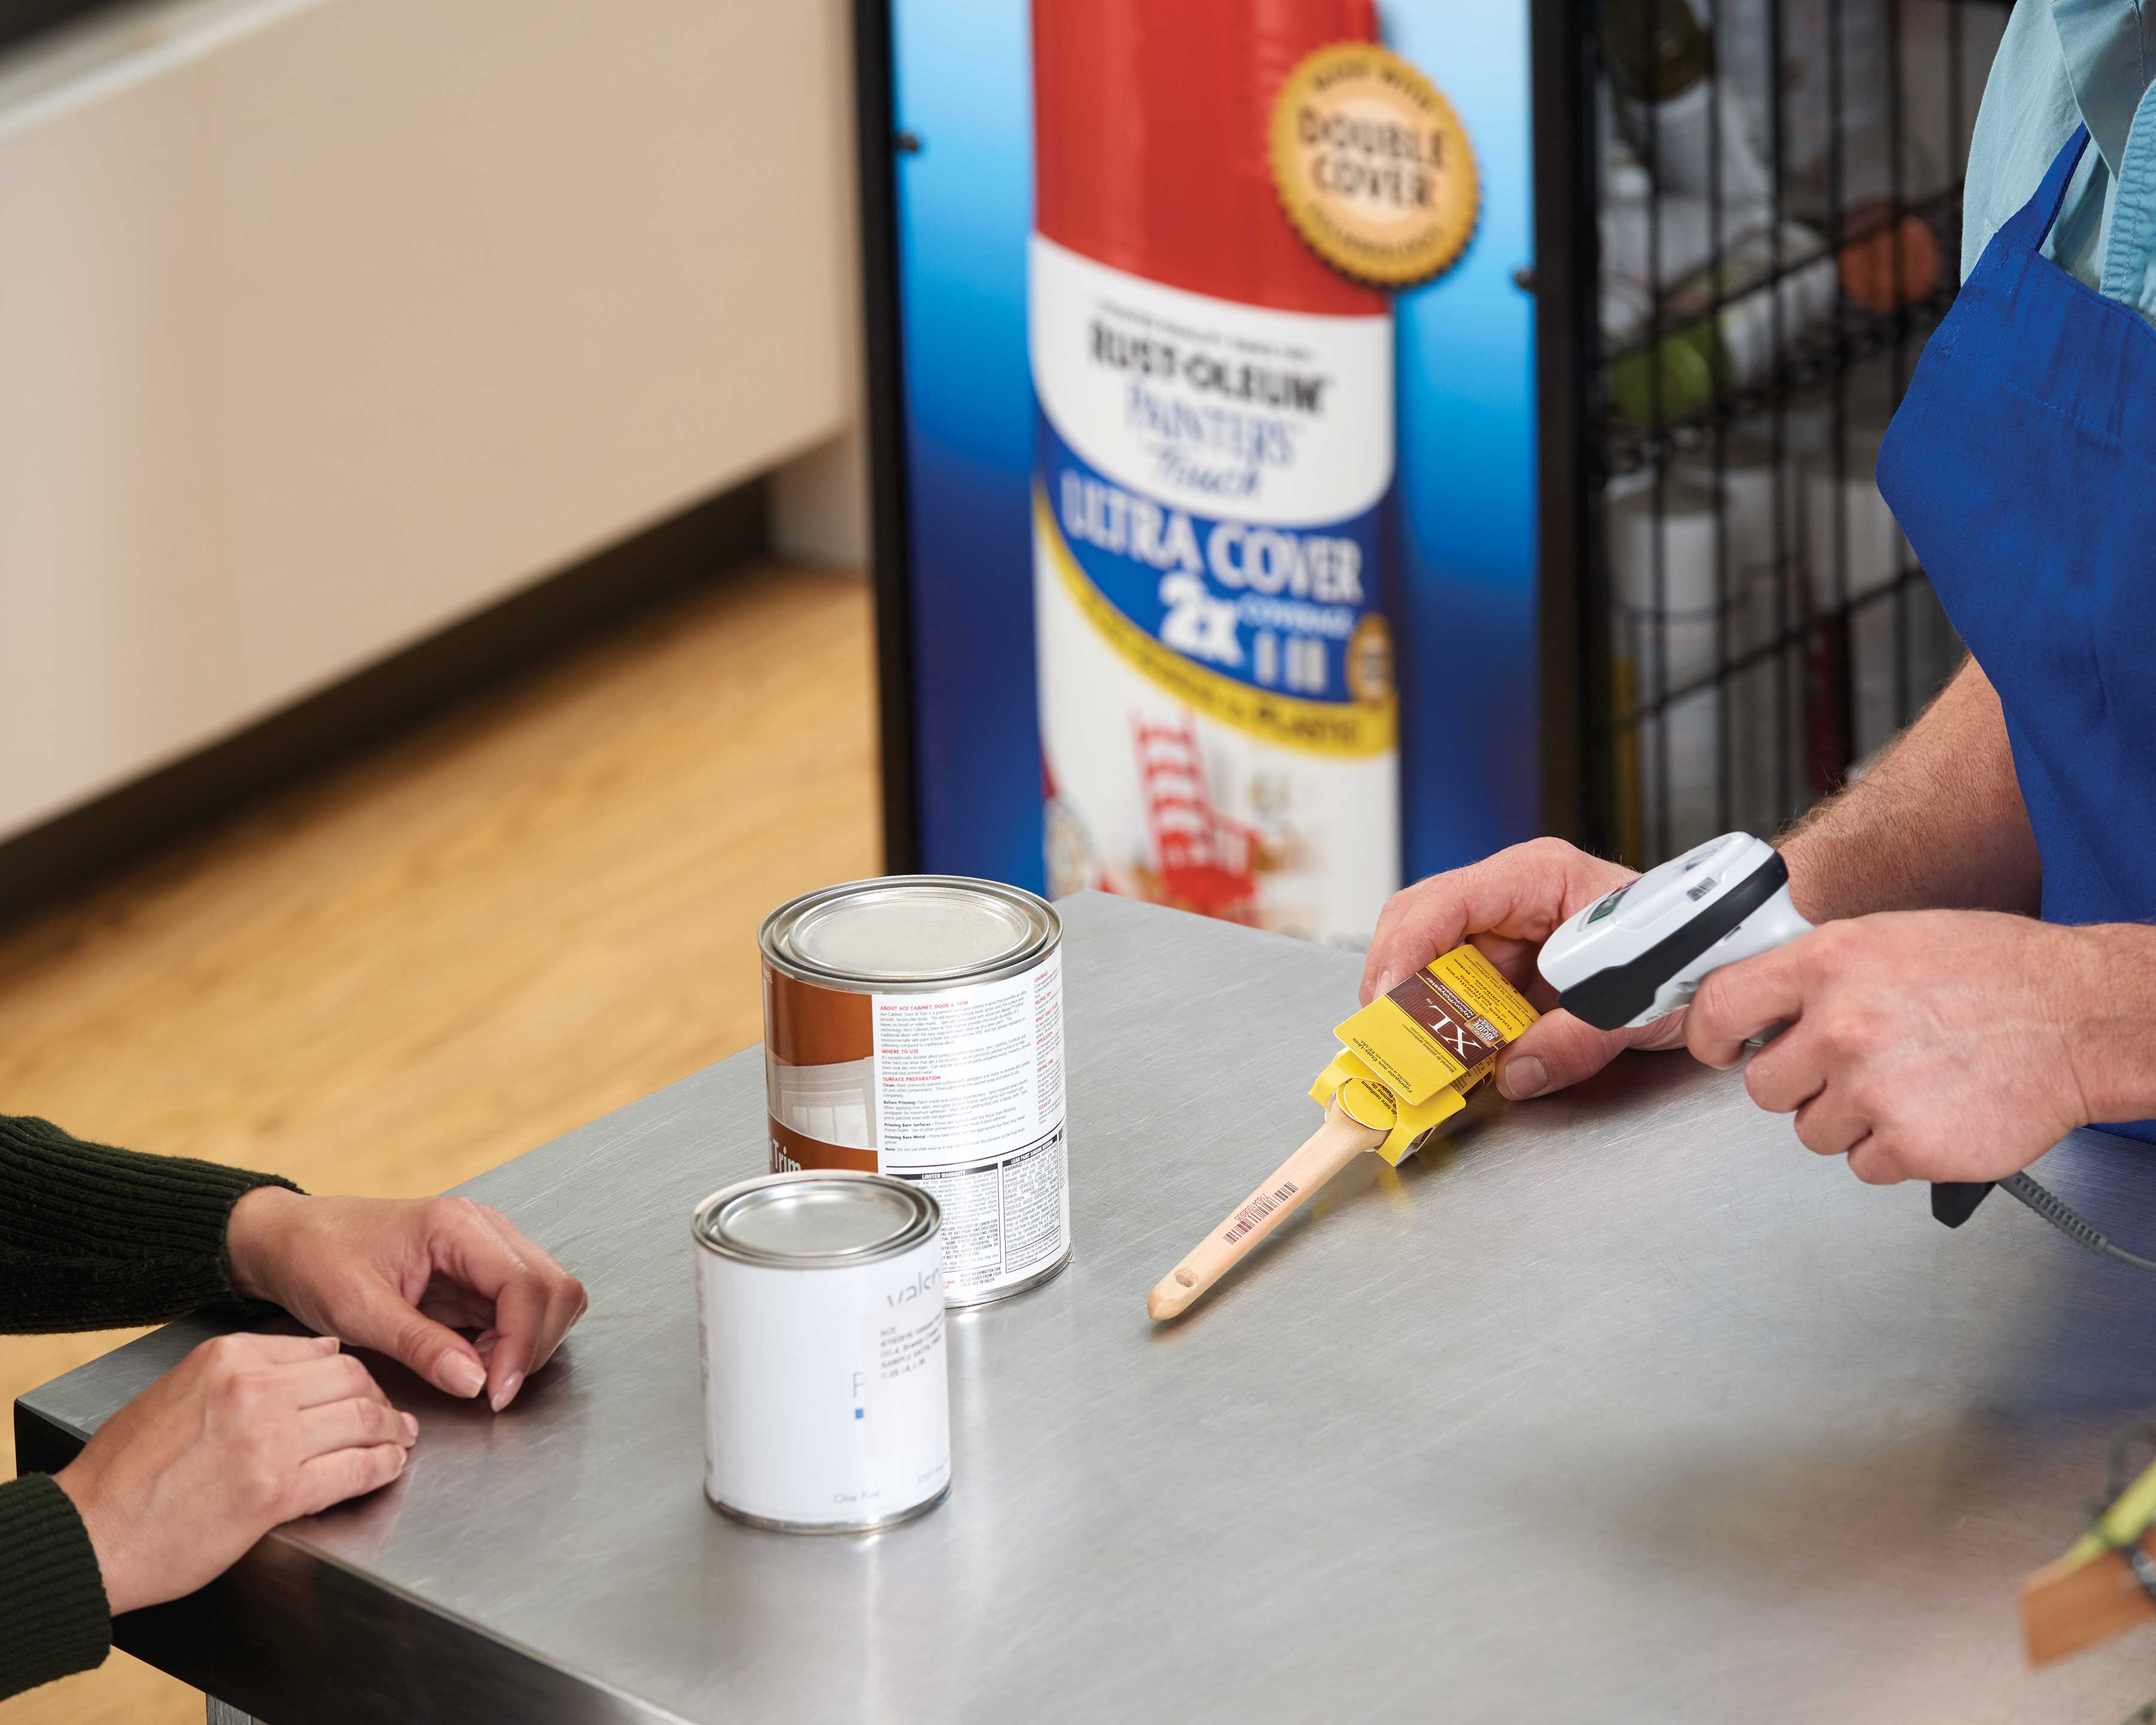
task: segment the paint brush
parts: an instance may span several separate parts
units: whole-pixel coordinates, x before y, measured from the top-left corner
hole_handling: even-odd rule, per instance
[[[2113,1501],[2065,1556],[2027,1576],[2021,1587],[2020,1601],[2027,1661],[2033,1669],[2098,1645],[2156,1616],[2143,1576],[2156,1573],[2156,1466],[2152,1466],[2122,1492],[2116,1492]]]
[[[1491,1076],[1497,1051],[1534,1023],[1537,1014],[1476,948],[1465,945],[1441,956],[1335,1028],[1343,1049],[1312,1084],[1309,1095],[1325,1106],[1324,1121],[1306,1142],[1148,1293],[1147,1312],[1156,1321],[1178,1317],[1358,1154],[1373,1150],[1394,1167],[1419,1147],[1440,1122],[1461,1109],[1469,1091]]]
[[[1336,1092],[1318,1128],[1234,1211],[1150,1291],[1146,1306],[1149,1315],[1157,1321],[1178,1316],[1308,1199],[1359,1154],[1376,1148],[1384,1140],[1391,1123],[1368,1127],[1346,1112]]]

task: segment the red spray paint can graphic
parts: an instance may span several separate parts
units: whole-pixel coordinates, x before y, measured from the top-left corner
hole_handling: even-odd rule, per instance
[[[1038,413],[1034,572],[1050,892],[1099,886],[1310,937],[1361,945],[1399,879],[1397,718],[1390,637],[1383,611],[1380,511],[1394,475],[1393,335],[1385,296],[1333,270],[1296,233],[1276,192],[1267,140],[1281,86],[1300,61],[1327,44],[1375,39],[1370,0],[1034,0],[1036,223],[1029,262],[1029,340]]]

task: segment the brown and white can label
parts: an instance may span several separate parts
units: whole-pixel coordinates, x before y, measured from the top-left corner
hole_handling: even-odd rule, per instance
[[[1066,1260],[1070,1244],[1065,1099],[1060,922],[1045,901],[1008,886],[947,877],[904,877],[825,890],[774,911],[762,932],[772,1165],[775,1170],[839,1168],[881,1173],[915,1182],[933,1194],[942,1209],[946,1297],[954,1306],[996,1298],[1042,1281]]]

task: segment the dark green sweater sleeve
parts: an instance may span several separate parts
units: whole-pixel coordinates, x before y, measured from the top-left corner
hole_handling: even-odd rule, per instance
[[[197,1161],[139,1154],[82,1142],[42,1119],[0,1116],[0,1334],[93,1329],[157,1322],[199,1307],[234,1300],[224,1241],[231,1209],[244,1193],[282,1178]],[[101,1663],[110,1645],[110,1612],[95,1551],[71,1499],[50,1478],[32,1475],[0,1486],[0,1698]]]
[[[279,1177],[187,1159],[141,1154],[80,1142],[45,1120],[0,1115],[0,1334],[107,1328],[159,1322],[200,1307],[234,1299],[224,1240],[230,1210],[244,1194],[264,1184],[291,1185]]]
[[[70,1499],[50,1477],[33,1474],[0,1486],[0,1700],[63,1676],[94,1668],[103,1661],[110,1646],[110,1621],[100,1568],[85,1528]]]

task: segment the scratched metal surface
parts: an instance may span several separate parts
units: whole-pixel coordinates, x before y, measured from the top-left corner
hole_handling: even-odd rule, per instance
[[[696,1199],[761,1163],[762,1086],[752,1050],[475,1182],[586,1277],[593,1308],[555,1367],[498,1421],[388,1374],[426,1425],[408,1476],[377,1498],[274,1535],[218,1587],[123,1625],[123,1642],[270,1721],[1372,1719],[1825,1722],[2113,1720],[2156,1691],[2156,1658],[2145,1635],[2034,1677],[2020,1669],[2015,1585],[2072,1537],[2111,1439],[2156,1402],[2156,1279],[2092,1259],[1998,1197],[1957,1235],[1930,1223],[1922,1189],[1866,1189],[1681,1055],[1637,1057],[1577,1096],[1517,1107],[1481,1103],[1448,1148],[1389,1175],[1365,1158],[1174,1329],[1145,1319],[1145,1290],[1316,1122],[1301,1088],[1329,1053],[1358,970],[1351,957],[1116,901],[1066,904],[1075,1262],[1042,1290],[952,1320],[956,1489],[932,1516],[874,1538],[805,1539],[745,1530],[703,1505],[688,1217]],[[58,1454],[203,1332],[198,1322],[147,1337],[26,1398],[26,1447]],[[2156,1173],[2144,1147],[2084,1136],[2046,1159],[2044,1176],[2128,1243],[2156,1240]]]

